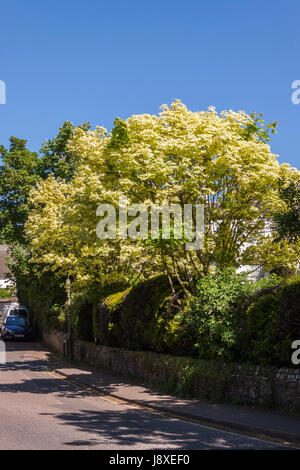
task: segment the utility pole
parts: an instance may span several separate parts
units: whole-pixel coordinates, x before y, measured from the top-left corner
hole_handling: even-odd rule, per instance
[[[68,335],[68,343],[67,341],[68,349],[68,358],[71,362],[72,358],[72,350],[71,331],[71,283],[69,275],[66,281],[67,304],[67,315]]]

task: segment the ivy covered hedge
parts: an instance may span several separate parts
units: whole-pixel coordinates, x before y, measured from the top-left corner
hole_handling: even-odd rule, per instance
[[[140,284],[109,296],[100,304],[97,312],[96,331],[100,344],[121,347],[133,350],[150,350],[158,352],[176,351],[179,345],[182,353],[190,349],[186,343],[188,335],[184,328],[181,331],[177,330],[178,323],[176,316],[182,308],[182,297],[179,290],[179,294],[173,295],[167,276],[159,276],[148,280]]]
[[[270,292],[260,297],[250,305],[246,312],[247,322],[247,336],[246,340],[247,348],[247,356],[251,362],[266,364],[270,363],[282,365],[291,363],[291,345],[293,341],[300,339],[300,281],[299,277],[295,277],[286,281]]]
[[[128,349],[170,353],[180,355],[187,355],[204,359],[250,362],[256,364],[291,365],[292,342],[300,337],[300,279],[296,277],[285,280],[274,275],[263,279],[254,284],[248,282],[244,275],[236,274],[232,269],[206,276],[199,280],[195,295],[183,304],[181,295],[174,297],[166,277],[162,276],[146,281],[135,287],[115,293],[104,300],[96,311],[95,332],[100,344]]]
[[[16,280],[17,284],[17,293],[20,303],[27,306],[29,310],[31,318],[36,329],[37,337],[41,336],[41,331],[55,329],[65,331],[66,329],[66,319],[64,306],[66,299],[66,295],[65,290],[60,279],[56,277],[50,272],[45,272],[40,277],[26,276],[17,276]]]
[[[101,345],[122,348],[135,351],[151,351],[211,360],[270,365],[291,365],[292,341],[300,339],[300,277],[284,279],[274,275],[263,279],[253,284],[248,282],[245,276],[229,269],[205,276],[197,281],[194,295],[186,298],[174,280],[172,288],[166,275],[149,279],[129,288],[120,284],[104,288],[96,285],[85,291],[73,292],[71,314],[74,338],[97,343]],[[64,281],[49,273],[45,273],[39,277],[18,279],[18,295],[21,303],[28,306],[33,320],[40,330],[49,330],[54,329],[67,331]]]

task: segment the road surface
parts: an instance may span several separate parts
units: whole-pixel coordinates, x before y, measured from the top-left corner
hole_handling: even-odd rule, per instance
[[[153,412],[146,411],[135,407],[114,402],[106,398],[96,397],[51,373],[50,354],[37,343],[12,343],[6,343],[6,364],[0,365],[0,450],[32,449],[36,450],[77,449],[123,450],[128,449],[136,450],[171,449],[175,450],[210,449],[278,449],[283,448],[278,444],[252,438],[235,433],[231,433],[172,418]]]

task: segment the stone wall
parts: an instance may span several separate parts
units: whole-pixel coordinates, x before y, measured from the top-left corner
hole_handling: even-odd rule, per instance
[[[43,337],[43,344],[44,344],[51,349],[56,351],[61,355],[65,355],[66,353],[66,342],[67,336],[64,332],[54,331],[43,331],[42,335]]]
[[[187,397],[212,400],[251,405],[259,405],[263,407],[294,413],[300,413],[300,368],[281,368],[262,366],[244,365],[200,360],[184,357],[177,357],[149,352],[131,351],[101,346],[77,340],[74,345],[74,359],[78,362],[83,362],[121,376],[135,379],[141,383],[151,386],[161,391]]]
[[[220,361],[207,361],[185,357],[179,357],[151,352],[131,351],[103,346],[78,340],[74,342],[73,355],[75,362],[89,365],[119,376],[136,380],[140,384],[147,385],[159,391],[185,397],[215,401],[251,405],[293,413],[300,414],[300,368],[279,368],[268,366],[243,365],[232,363],[226,364]],[[60,354],[65,355],[66,334],[55,331],[43,332],[43,343]]]
[[[16,303],[18,302],[18,298],[16,297],[9,297],[11,298],[1,299],[0,300],[0,310],[3,306],[4,308],[4,305],[9,304]]]

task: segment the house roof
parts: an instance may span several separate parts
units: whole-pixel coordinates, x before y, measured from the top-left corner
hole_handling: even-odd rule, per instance
[[[7,274],[11,273],[10,272],[10,271],[6,265],[6,258],[9,254],[8,245],[0,245],[0,279],[5,279]]]

